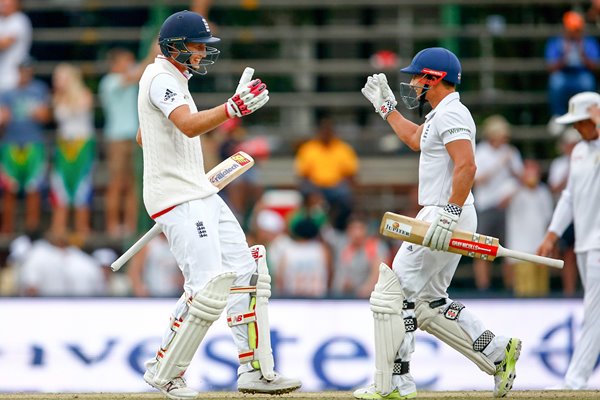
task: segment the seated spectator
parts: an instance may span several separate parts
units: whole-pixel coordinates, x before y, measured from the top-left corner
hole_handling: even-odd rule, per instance
[[[50,233],[47,239],[36,240],[22,262],[20,282],[20,293],[25,296],[93,296],[104,295],[106,291],[104,279],[100,265],[89,255],[77,247],[69,244],[66,234],[60,234]]]
[[[127,272],[131,283],[134,296],[141,297],[179,297],[183,292],[184,277],[170,249],[169,244],[163,233],[153,239],[136,254],[131,261]]]
[[[107,248],[99,248],[93,251],[91,255],[99,264],[103,273],[106,290],[106,295],[111,296],[128,296],[131,292],[131,286],[129,278],[123,273],[121,271],[116,273],[111,270],[111,265],[118,257],[116,251],[111,248],[105,247]]]
[[[287,232],[285,219],[277,212],[269,209],[262,209],[257,212],[254,225],[256,243],[265,246],[267,257],[267,263],[271,277],[272,283],[272,290],[273,294],[278,294],[277,281],[277,274],[280,268],[282,257],[286,248],[292,240]]]
[[[334,261],[332,295],[345,297],[368,298],[372,292],[379,275],[379,266],[382,261],[389,264],[390,250],[379,237],[369,235],[367,220],[363,216],[353,215],[349,219],[345,234],[342,240],[334,245]]]
[[[285,247],[277,273],[277,285],[280,296],[289,297],[323,298],[327,296],[331,285],[332,271],[331,255],[326,245],[320,240],[318,227],[311,218],[305,218],[298,221],[291,227],[292,241]]]
[[[0,147],[0,182],[4,192],[3,201],[2,224],[1,231],[5,234],[10,234],[16,231],[15,222],[17,198],[22,193],[25,197],[24,227],[20,227],[27,231],[34,231],[39,229],[40,222],[41,196],[40,192],[46,179],[47,169],[47,159],[44,136],[44,124],[48,123],[51,118],[49,89],[43,81],[34,78],[33,71],[33,59],[29,58],[19,66],[19,81],[16,88],[0,94],[0,115],[0,127],[5,127]]]
[[[563,16],[563,33],[548,40],[545,50],[545,57],[549,73],[548,96],[552,118],[549,124],[549,131],[557,136],[562,130],[562,126],[554,123],[554,119],[559,115],[566,113],[568,101],[575,94],[586,91],[596,91],[596,80],[595,75],[600,65],[600,46],[595,37],[584,35],[585,23],[584,17],[580,13],[573,11],[568,11]]]
[[[347,143],[336,136],[333,121],[327,117],[322,117],[319,122],[319,127],[315,137],[300,145],[294,160],[296,173],[301,178],[300,189],[302,193],[318,191],[323,195],[327,203],[329,220],[334,228],[341,231],[345,229],[348,217],[351,213],[353,205],[353,196],[352,191],[355,177],[358,171],[359,161],[354,149]]]

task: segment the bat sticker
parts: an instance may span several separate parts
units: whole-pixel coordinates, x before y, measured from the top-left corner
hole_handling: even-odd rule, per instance
[[[401,236],[410,237],[410,236],[412,232],[412,228],[411,226],[406,224],[400,223],[391,219],[387,219],[386,221],[385,228],[387,231],[401,235]]]

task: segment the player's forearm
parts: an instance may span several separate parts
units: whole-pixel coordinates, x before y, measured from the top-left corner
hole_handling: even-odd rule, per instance
[[[224,105],[220,105],[211,109],[199,111],[200,112],[189,113],[179,116],[174,116],[173,114],[178,113],[179,109],[174,110],[169,118],[175,122],[178,129],[190,138],[202,135],[214,129],[229,119]],[[176,122],[174,120],[174,118],[178,118]]]
[[[422,130],[421,126],[417,125],[405,118],[397,111],[392,111],[386,119],[400,140],[406,144],[412,151],[420,151],[420,139]]]
[[[452,192],[448,201],[448,203],[455,204],[462,207],[468,196],[473,185],[476,169],[475,165],[471,163],[466,163],[461,165],[455,166],[452,183]]]

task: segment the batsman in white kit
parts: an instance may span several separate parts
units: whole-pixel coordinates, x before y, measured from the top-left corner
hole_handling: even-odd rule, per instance
[[[586,389],[588,381],[595,369],[600,352],[600,137],[599,133],[600,121],[600,94],[593,92],[583,92],[570,97],[568,112],[555,120],[560,124],[572,124],[581,136],[582,140],[576,145],[571,154],[568,181],[554,210],[553,217],[544,240],[538,250],[538,254],[545,256],[552,254],[557,242],[569,225],[573,223],[575,234],[575,251],[577,259],[577,265],[584,291],[583,304],[584,308],[583,323],[581,334],[577,342],[563,382],[557,389],[566,389],[581,390]]]
[[[170,248],[185,278],[184,293],[178,301],[155,358],[146,363],[145,381],[171,399],[192,399],[199,393],[188,387],[183,376],[211,324],[227,309],[227,319],[239,352],[238,391],[250,393],[283,394],[301,387],[301,381],[284,377],[274,371],[267,306],[270,295],[270,278],[266,264],[266,255],[263,245],[249,248],[242,228],[207,177],[204,169],[200,135],[215,128],[230,118],[239,118],[250,114],[265,105],[269,99],[267,86],[258,79],[252,79],[253,70],[249,68],[244,72],[234,95],[225,103],[211,109],[198,111],[188,88],[188,81],[194,74],[205,75],[208,67],[215,63],[220,51],[210,46],[221,40],[212,35],[206,20],[199,14],[187,10],[172,14],[164,21],[159,34],[160,55],[146,69],[140,81],[138,103],[139,122],[138,143],[142,145],[144,165],[143,196],[146,209],[167,237]]]
[[[391,268],[381,263],[379,279],[370,297],[375,329],[375,376],[373,385],[356,390],[353,396],[359,399],[408,399],[417,397],[417,388],[410,372],[411,356],[415,348],[415,331],[417,327],[435,336],[468,358],[487,374],[494,376],[494,396],[503,397],[511,390],[515,376],[515,365],[520,353],[521,343],[519,339],[495,335],[460,302],[449,298],[447,291],[462,255],[446,252],[454,229],[476,232],[477,218],[471,191],[476,169],[474,157],[476,127],[470,112],[461,102],[456,87],[461,81],[461,66],[457,57],[445,48],[427,48],[416,54],[411,63],[400,71],[412,76],[410,83],[401,83],[401,97],[407,108],[421,110],[427,101],[432,108],[422,125],[417,125],[405,118],[395,109],[397,102],[384,74],[376,74],[368,78],[362,92],[382,118],[387,121],[399,138],[414,151],[420,151],[418,199],[421,209],[416,218],[431,223],[421,246],[404,242],[396,254]]]

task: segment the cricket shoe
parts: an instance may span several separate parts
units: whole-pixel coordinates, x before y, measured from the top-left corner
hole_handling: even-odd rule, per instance
[[[514,380],[516,377],[516,371],[515,367],[521,351],[521,340],[517,338],[511,338],[508,343],[505,349],[505,358],[496,365],[496,372],[494,376],[495,385],[494,390],[494,397],[505,397],[512,387]]]
[[[302,384],[299,380],[284,377],[278,373],[275,373],[275,378],[270,381],[264,378],[260,370],[255,369],[251,371],[245,372],[239,375],[237,384],[239,392],[246,393],[260,393],[276,395],[288,393],[296,390],[300,388]]]
[[[357,389],[353,393],[354,398],[364,400],[390,399],[391,400],[400,400],[416,398],[417,395],[416,388],[414,392],[408,393],[404,395],[401,395],[397,388],[387,395],[383,395],[377,391],[374,384],[369,385],[369,386]]]
[[[165,384],[161,386],[154,382],[154,375],[149,371],[145,371],[144,378],[145,382],[154,388],[157,389],[170,399],[177,400],[187,400],[196,398],[198,395],[200,393],[188,387],[183,377],[177,377],[173,379]]]

